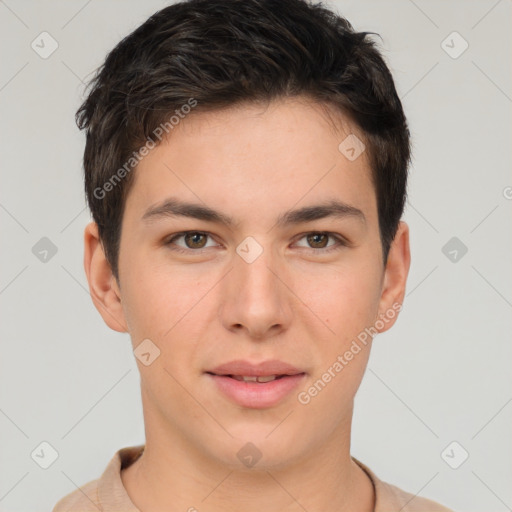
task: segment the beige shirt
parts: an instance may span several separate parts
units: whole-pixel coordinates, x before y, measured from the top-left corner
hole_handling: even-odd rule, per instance
[[[100,478],[90,482],[59,500],[52,512],[140,512],[130,499],[123,485],[121,477],[121,470],[132,464],[143,453],[144,445],[121,448],[111,460]],[[406,492],[392,485],[382,481],[367,467],[352,456],[354,461],[367,473],[374,486],[376,498],[375,512],[453,512],[453,511],[433,501]]]

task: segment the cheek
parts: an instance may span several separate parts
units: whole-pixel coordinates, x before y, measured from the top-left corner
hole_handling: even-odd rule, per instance
[[[315,343],[315,350],[319,355],[317,368],[298,398],[299,403],[303,404],[309,415],[317,418],[323,424],[318,428],[327,429],[334,429],[344,418],[359,387],[367,365],[371,346],[371,338],[364,329],[371,326],[378,311],[379,299],[379,275],[375,272],[358,272],[353,266],[350,272],[330,272],[328,278],[309,281],[304,284],[301,293],[309,299],[305,302],[323,322],[311,333]]]
[[[355,335],[373,322],[378,310],[380,296],[379,275],[374,271],[355,266],[334,269],[326,267],[317,269],[314,273],[310,268],[308,273],[303,273],[302,276],[307,275],[307,279],[302,278],[297,281],[297,294],[308,307],[312,311],[335,333],[338,339],[346,339]]]
[[[139,338],[148,338],[163,341],[172,335],[174,329],[179,329],[181,318],[185,319],[201,297],[201,290],[185,274],[176,272],[172,274],[157,268],[152,268],[148,265],[138,264],[130,268],[129,274],[125,280],[122,297],[125,313],[130,329],[130,333],[135,343]]]

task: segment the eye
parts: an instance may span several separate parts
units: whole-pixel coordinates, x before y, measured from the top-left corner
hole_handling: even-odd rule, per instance
[[[202,249],[206,248],[206,238],[210,236],[208,233],[196,231],[190,231],[186,232],[178,233],[167,240],[166,245],[171,246],[171,250],[184,253],[197,252],[201,252],[201,248]],[[175,241],[180,239],[183,238],[185,243],[185,248],[182,246],[176,246],[172,247],[175,243]]]
[[[168,239],[165,243],[171,250],[182,253],[200,253],[205,249],[213,246],[206,246],[207,238],[212,236],[209,233],[197,231],[188,231],[175,234]],[[305,247],[309,252],[317,254],[328,253],[349,246],[347,240],[336,234],[328,232],[311,232],[302,236],[299,240],[306,239],[310,247]],[[175,243],[182,238],[185,245],[179,245]],[[329,239],[335,240],[335,243],[327,245]]]
[[[348,246],[348,244],[346,240],[340,236],[329,232],[313,232],[307,234],[303,236],[300,240],[307,239],[307,243],[312,246],[311,252],[320,253],[328,253],[342,248]],[[329,238],[336,240],[336,243],[330,245],[326,245]]]

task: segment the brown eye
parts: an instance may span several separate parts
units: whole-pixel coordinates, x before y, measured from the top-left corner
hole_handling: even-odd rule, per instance
[[[308,243],[314,248],[318,248],[320,249],[325,248],[328,242],[329,237],[327,234],[321,233],[314,233],[307,235],[307,237]]]
[[[306,245],[297,244],[300,247],[311,253],[322,254],[330,253],[332,251],[336,251],[351,246],[345,238],[340,235],[328,232],[313,232],[303,235],[299,241],[305,240]],[[334,243],[330,243],[331,240]]]
[[[211,244],[207,246],[208,240],[212,236],[207,233],[194,231],[191,231],[178,233],[167,240],[166,244],[171,250],[182,253],[194,254],[195,253],[201,253],[203,249],[207,249],[213,246]]]
[[[193,249],[202,248],[206,245],[206,235],[202,233],[196,232],[192,232],[184,235],[184,239],[187,246],[188,247]]]

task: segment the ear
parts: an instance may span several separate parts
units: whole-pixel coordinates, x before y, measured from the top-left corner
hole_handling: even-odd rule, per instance
[[[99,238],[98,226],[95,222],[91,222],[86,227],[84,233],[84,266],[88,281],[90,294],[93,302],[106,324],[112,329],[118,332],[128,332],[126,325],[125,317],[121,302],[121,297],[119,287],[104,253],[103,247]]]
[[[383,285],[379,307],[379,312],[377,317],[375,326],[378,332],[383,333],[393,326],[402,307],[405,294],[406,283],[410,265],[409,228],[405,222],[400,221],[398,229],[389,251],[383,279]]]

